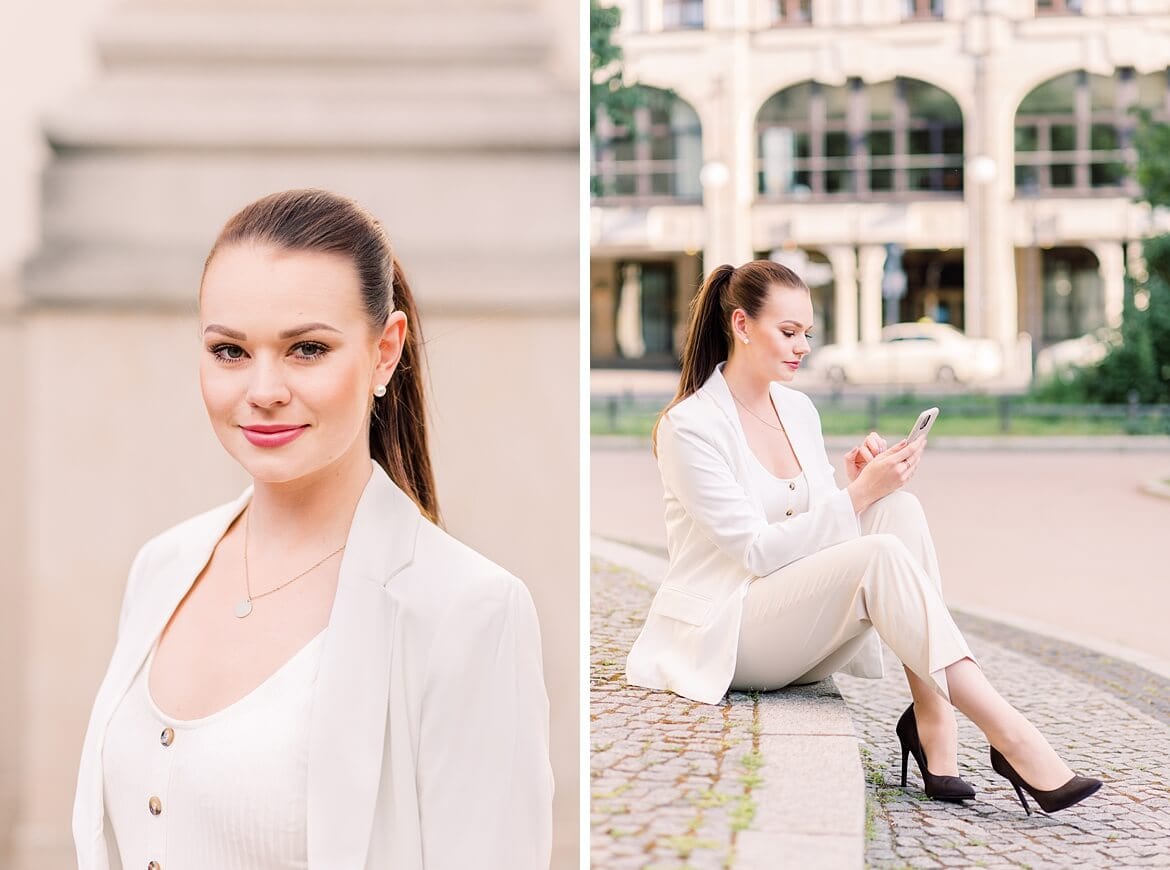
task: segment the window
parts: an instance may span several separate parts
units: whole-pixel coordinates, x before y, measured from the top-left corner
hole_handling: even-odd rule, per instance
[[[663,7],[663,26],[665,30],[680,29],[701,29],[704,25],[704,15],[703,0],[664,0]]]
[[[1071,13],[1078,14],[1082,12],[1082,0],[1036,0],[1036,12],[1038,15],[1047,14],[1062,14]]]
[[[599,113],[593,140],[593,162],[591,176],[591,193],[595,200],[612,203],[693,202],[702,201],[699,175],[702,164],[701,132],[698,116],[690,105],[666,91],[647,87],[638,87],[642,102],[634,111],[632,129],[615,125],[604,112]]]
[[[765,198],[782,199],[834,198],[867,199],[962,194],[963,126],[959,105],[949,94],[934,86],[914,79],[900,78],[888,82],[866,85],[856,78],[840,88],[809,81],[778,92],[765,103],[757,116],[758,192]]]
[[[1083,194],[1097,190],[1129,192],[1133,186],[1128,179],[1128,166],[1132,160],[1130,142],[1136,121],[1131,111],[1134,107],[1148,109],[1156,120],[1167,120],[1167,72],[1138,76],[1132,68],[1120,68],[1111,76],[1092,75],[1081,70],[1056,77],[1034,88],[1020,104],[1015,120],[1015,180],[1017,191],[1026,196],[1049,192]]]
[[[940,19],[944,17],[944,5],[943,0],[902,0],[903,8],[903,18],[907,20],[925,20]]]
[[[812,0],[770,0],[771,18],[773,25],[806,25],[812,23]]]

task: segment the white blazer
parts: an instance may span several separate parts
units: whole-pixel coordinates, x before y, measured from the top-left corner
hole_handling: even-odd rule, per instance
[[[340,567],[336,595],[324,641],[311,716],[308,766],[307,837],[309,870],[509,870],[547,868],[550,859],[552,779],[548,750],[548,703],[543,681],[539,629],[530,594],[520,581],[424,519],[414,504],[374,462],[373,471],[355,511]],[[251,486],[237,499],[186,521],[152,539],[138,553],[131,568],[112,659],[96,698],[83,746],[72,826],[80,870],[121,868],[103,805],[102,744],[108,721],[167,622],[210,557],[218,541],[252,496]]]
[[[699,702],[719,703],[731,684],[735,668],[743,599],[752,580],[829,546],[858,537],[862,532],[848,492],[836,486],[815,407],[805,394],[773,382],[769,390],[809,486],[810,510],[779,522],[768,523],[760,496],[752,484],[749,449],[721,363],[699,390],[673,407],[662,419],[657,434],[658,463],[663,482],[669,558],[668,572],[652,603],[647,620],[627,659],[626,677],[632,685],[672,691]],[[880,642],[873,632],[857,657],[843,670],[861,676],[882,675]]]

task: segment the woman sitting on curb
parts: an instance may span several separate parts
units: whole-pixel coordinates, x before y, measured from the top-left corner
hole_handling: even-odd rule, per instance
[[[723,264],[708,275],[693,304],[678,393],[656,424],[653,440],[665,491],[669,568],[627,662],[627,679],[635,685],[672,691],[700,702],[718,703],[728,690],[769,690],[821,680],[838,671],[874,678],[883,676],[879,635],[903,662],[913,701],[896,726],[904,761],[914,754],[929,796],[950,801],[974,797],[974,789],[957,775],[957,730],[952,705],[969,717],[989,738],[992,767],[1013,784],[1026,811],[1025,789],[1047,813],[1066,808],[1096,792],[1101,781],[1074,774],[1032,724],[989,684],[945,606],[934,546],[919,501],[902,489],[916,471],[926,442],[924,438],[889,446],[874,432],[846,455],[847,488],[838,489],[826,453],[818,414],[808,397],[779,383],[792,380],[809,347],[814,312],[808,289],[794,271],[762,259],[738,268]]]

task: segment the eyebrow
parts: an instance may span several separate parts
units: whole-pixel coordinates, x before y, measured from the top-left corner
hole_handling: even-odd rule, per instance
[[[322,330],[340,333],[340,330],[321,322],[314,322],[292,328],[279,333],[278,338],[283,339],[293,338],[313,331]],[[227,337],[242,341],[247,340],[247,336],[243,333],[218,324],[209,324],[204,331],[205,336],[208,332],[217,332]]]
[[[806,329],[806,328],[801,322],[793,320],[785,320],[781,321],[781,325],[786,324],[791,324],[795,326],[800,329]],[[813,324],[810,324],[807,329],[811,329]]]

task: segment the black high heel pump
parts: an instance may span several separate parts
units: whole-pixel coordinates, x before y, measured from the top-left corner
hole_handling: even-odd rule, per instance
[[[913,753],[923,779],[925,793],[931,798],[949,801],[960,801],[975,797],[975,789],[961,777],[946,775],[935,775],[929,772],[926,757],[919,738],[913,703],[901,715],[896,727],[902,753],[902,770],[901,787],[906,788],[908,756]]]
[[[1060,787],[1050,790],[1035,789],[1025,781],[999,751],[991,746],[990,757],[992,766],[996,773],[1009,780],[1014,787],[1018,797],[1027,814],[1031,816],[1031,810],[1024,796],[1024,791],[1028,792],[1045,813],[1052,813],[1073,806],[1096,792],[1103,783],[1098,779],[1076,775]]]

